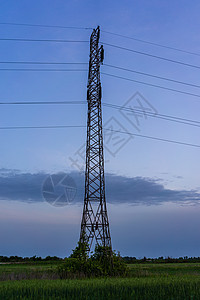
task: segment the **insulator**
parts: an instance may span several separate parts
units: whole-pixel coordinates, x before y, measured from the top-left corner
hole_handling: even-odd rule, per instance
[[[96,226],[95,228],[97,231],[98,227],[98,222],[96,222]]]
[[[101,84],[99,87],[99,97],[101,100],[102,97],[102,93]]]
[[[104,55],[104,50],[102,45],[100,48],[100,61],[103,65]]]
[[[87,100],[89,100],[89,89],[87,89]]]
[[[97,39],[99,42],[100,32],[100,27],[98,25],[97,30]]]

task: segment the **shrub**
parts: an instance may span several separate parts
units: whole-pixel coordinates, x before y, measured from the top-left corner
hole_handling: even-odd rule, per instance
[[[84,239],[83,242],[78,241],[78,245],[73,251],[69,258],[66,258],[64,263],[58,269],[60,276],[60,278],[89,277],[114,276],[123,276],[127,275],[127,266],[123,261],[119,253],[117,254],[113,251],[112,251],[110,247],[105,247],[100,245],[96,245],[94,253],[90,258],[88,252],[89,247],[87,242]]]

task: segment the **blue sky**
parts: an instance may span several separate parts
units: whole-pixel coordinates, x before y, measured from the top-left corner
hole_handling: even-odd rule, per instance
[[[199,148],[173,144],[126,135],[117,135],[119,142],[116,146],[110,135],[105,131],[104,141],[105,147],[105,169],[107,174],[112,174],[116,180],[111,180],[107,177],[107,187],[111,230],[114,248],[121,251],[123,255],[141,256],[178,256],[185,255],[198,256],[200,245],[196,240],[199,223],[198,219],[200,186],[199,181]],[[82,208],[78,201],[63,208],[52,207],[42,200],[42,196],[38,191],[44,179],[36,175],[63,172],[72,174],[84,169],[84,146],[86,135],[86,128],[67,128],[69,129],[1,130],[0,163],[0,185],[5,184],[3,169],[7,170],[8,188],[0,191],[1,233],[4,244],[0,248],[0,255],[58,255],[63,256],[75,246],[79,233]],[[100,24],[101,31],[101,42],[108,43],[199,66],[199,56],[184,53],[108,34],[108,31],[200,54],[199,25],[199,1],[177,1],[102,1],[98,3],[91,1],[36,1],[32,3],[25,1],[7,1],[0,4],[0,22],[6,22],[83,27],[95,27]],[[0,38],[54,39],[85,40],[89,42],[79,44],[0,41],[0,61],[88,62],[90,30],[14,26],[0,24]],[[86,101],[87,71],[79,72],[30,72],[0,71],[0,102],[31,101]],[[103,103],[110,103],[122,106],[131,106],[136,108],[141,104],[152,113],[166,114],[199,121],[200,98],[151,87],[115,78],[102,74]],[[159,85],[191,93],[200,94],[199,89],[110,68],[106,64],[127,68],[198,85],[199,69],[184,66],[113,48],[105,45],[105,58],[102,72]],[[128,132],[200,145],[199,140],[199,128],[149,117],[128,115],[121,111],[103,106],[103,120],[105,127]],[[81,105],[17,106],[1,105],[0,114],[1,126],[86,125],[87,105]],[[134,187],[145,189],[146,195],[152,193],[152,181],[161,194],[153,194],[156,203],[135,193]],[[0,68],[68,68],[68,66],[31,66],[1,63]],[[35,188],[29,190],[18,181],[18,174],[36,174],[29,179]],[[123,195],[114,202],[119,179],[128,184],[123,186],[126,199]],[[78,195],[81,200],[83,185],[75,176],[77,186],[80,191]],[[79,169],[72,164],[72,159],[79,159]],[[28,232],[31,238],[27,245]],[[87,64],[80,67],[87,70]],[[38,180],[35,187],[34,177]],[[28,201],[34,197],[34,202]],[[24,193],[20,194],[20,188]],[[162,201],[157,201],[161,197]]]

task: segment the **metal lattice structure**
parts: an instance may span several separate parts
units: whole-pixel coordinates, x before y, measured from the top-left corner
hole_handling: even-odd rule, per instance
[[[100,70],[100,66],[103,62],[104,54],[103,46],[99,46],[100,30],[98,26],[92,33],[90,39],[90,53],[89,70],[87,92],[88,109],[87,132],[86,157],[85,184],[85,192],[83,213],[81,227],[80,241],[83,241],[83,237],[86,239],[89,245],[89,250],[91,250],[92,243],[96,239],[96,244],[108,247],[111,249],[111,241],[107,211],[106,205],[105,192],[104,165],[103,144],[102,121],[101,96]]]

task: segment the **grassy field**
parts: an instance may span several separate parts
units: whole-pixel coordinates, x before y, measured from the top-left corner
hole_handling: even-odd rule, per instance
[[[174,263],[160,264],[154,263],[156,264],[150,263],[147,263],[143,264],[134,264],[128,265],[129,268],[133,277],[142,277],[163,276],[168,276],[166,277],[173,276],[193,275],[197,277],[200,276],[200,263]]]
[[[45,262],[25,263],[10,263],[0,264],[0,281],[11,280],[32,279],[58,279],[59,277],[57,273],[57,270],[58,266],[63,262],[59,262],[55,261],[57,262]]]
[[[172,300],[179,299],[191,299],[200,300],[200,264],[191,263],[173,264],[155,264],[149,263],[128,265],[130,270],[130,274],[128,278],[79,279],[63,280],[57,279],[56,269],[59,262],[53,263],[13,264],[6,264],[0,265],[0,299],[65,299],[85,299],[89,300],[102,299],[106,300],[109,299],[128,299],[163,300],[168,299]],[[7,280],[9,275],[11,279],[16,279],[31,278],[28,280]],[[51,278],[55,280],[46,279],[44,278]],[[40,279],[31,279],[38,277]]]

